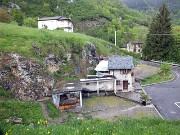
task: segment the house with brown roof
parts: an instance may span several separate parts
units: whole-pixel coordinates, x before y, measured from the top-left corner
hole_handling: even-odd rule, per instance
[[[64,17],[60,16],[55,16],[57,17],[50,17],[42,18],[38,18],[38,29],[46,28],[50,30],[61,29],[62,29],[66,32],[73,32],[73,23],[71,19],[69,18]]]

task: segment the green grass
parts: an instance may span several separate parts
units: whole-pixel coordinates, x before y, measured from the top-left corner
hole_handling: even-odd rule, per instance
[[[15,117],[17,117],[22,118],[24,126],[25,125],[29,125],[30,123],[34,123],[35,125],[39,122],[37,121],[46,121],[46,119],[42,113],[42,112],[41,108],[39,104],[32,101],[27,101],[23,102],[18,100],[12,99],[11,93],[8,91],[7,91],[0,87],[0,133],[1,135],[3,130],[4,131],[13,126],[14,126],[14,124],[10,122],[8,123],[5,122],[5,119],[9,119]]]
[[[172,72],[167,72],[169,73],[163,74],[161,71],[160,73],[152,75],[148,77],[143,79],[141,82],[142,85],[146,85],[150,84],[163,82],[166,81],[173,79],[174,75],[173,76]]]
[[[141,134],[148,135],[153,135],[157,134],[162,135],[178,135],[180,132],[179,125],[180,127],[180,121],[169,121],[158,119],[138,119],[140,120],[132,119],[123,119],[115,122],[103,120],[94,119],[92,120],[76,120],[63,124],[51,126],[45,126],[41,125],[37,126],[34,128],[30,128],[29,126],[21,125],[16,125],[11,128],[10,129],[9,133],[7,129],[8,135],[16,135],[14,134],[22,135],[26,134],[27,135],[49,135],[47,134],[56,135],[143,135]]]
[[[76,114],[70,112],[66,112],[68,116],[71,120],[66,123],[65,124],[49,125],[43,115],[41,108],[39,104],[32,101],[28,101],[24,102],[15,100],[9,98],[8,93],[0,96],[8,98],[8,100],[0,100],[0,134],[17,135],[49,135],[47,134],[56,135],[82,135],[80,134],[87,135],[120,135],[118,134],[125,135],[141,135],[139,134],[152,135],[156,134],[165,135],[178,135],[180,131],[179,127],[180,125],[180,121],[170,121],[159,119],[152,118],[152,119],[148,118],[144,119],[122,119],[115,121],[110,121],[97,119],[85,120],[87,119],[79,120],[72,120],[73,116]],[[11,117],[19,117],[23,119],[23,124],[6,123],[5,120]],[[112,100],[111,96],[104,99],[100,99],[100,101],[107,103],[111,108],[111,104],[108,103],[112,101],[112,104],[116,104],[117,99]],[[55,116],[54,111],[55,109],[49,101],[47,104],[49,109],[53,110],[53,116]],[[7,92],[1,88],[1,93]],[[30,123],[34,123],[34,126],[29,126]]]
[[[123,99],[113,96],[108,96],[106,97],[95,97],[87,98],[83,99],[83,106],[88,107],[95,107],[100,106],[98,105],[109,107],[107,108],[121,107],[125,107],[127,104],[127,106],[131,106],[135,103],[128,101],[127,101]]]
[[[56,30],[52,31],[44,29],[38,29],[25,27],[21,27],[13,24],[10,24],[0,23],[0,50],[3,51],[14,51],[26,56],[31,56],[36,58],[35,52],[33,51],[32,46],[33,45],[39,47],[42,53],[42,55],[46,55],[52,52],[54,53],[58,53],[58,55],[63,55],[72,50],[76,49],[77,51],[79,50],[86,49],[87,43],[87,42],[91,42],[96,46],[97,52],[98,54],[109,55],[114,52],[117,52],[118,48],[116,47],[112,44],[103,40],[95,38],[81,34],[75,33],[70,33]]]
[[[12,96],[11,92],[8,90],[6,90],[1,87],[0,88],[0,102],[3,98],[3,100],[11,98]]]
[[[48,110],[48,114],[51,118],[55,118],[60,116],[59,111],[52,102],[48,100],[47,102],[46,100],[47,110]]]

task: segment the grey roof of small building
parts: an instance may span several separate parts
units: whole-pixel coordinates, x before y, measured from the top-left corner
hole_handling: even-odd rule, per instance
[[[42,21],[51,20],[70,20],[71,22],[71,19],[64,17],[60,16],[57,16],[53,17],[49,17],[43,18],[39,18],[38,21]]]
[[[131,56],[121,56],[117,55],[119,56],[113,56],[108,59],[108,67],[109,71],[111,69],[133,69],[134,68],[133,59]]]
[[[82,91],[82,87],[80,82],[76,82],[72,83],[66,83],[63,87],[58,90],[53,91],[52,94],[57,94],[69,92],[75,92]]]

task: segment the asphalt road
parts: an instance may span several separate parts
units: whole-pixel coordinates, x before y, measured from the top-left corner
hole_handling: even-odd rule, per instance
[[[159,112],[161,116],[165,119],[173,120],[177,120],[180,119],[180,67],[176,67],[172,69],[172,70],[175,76],[175,79],[169,82],[157,84],[152,85],[148,86],[145,86],[144,89],[148,95],[150,95],[152,98],[152,102],[155,106],[156,108]],[[142,63],[154,66],[158,66],[158,65],[151,63],[146,62],[142,62]]]

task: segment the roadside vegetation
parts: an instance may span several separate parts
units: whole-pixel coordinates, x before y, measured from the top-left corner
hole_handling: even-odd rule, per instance
[[[142,86],[143,85],[147,85],[155,83],[158,83],[170,80],[174,78],[174,76],[172,72],[170,71],[171,67],[170,65],[166,64],[162,64],[160,67],[161,72],[158,73],[145,78],[141,81]]]

